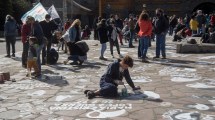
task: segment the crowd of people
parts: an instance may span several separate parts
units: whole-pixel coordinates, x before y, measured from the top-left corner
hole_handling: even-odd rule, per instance
[[[149,16],[148,12],[144,10],[138,15],[129,14],[129,18],[122,20],[117,14],[115,15],[111,14],[109,18],[106,19],[101,17],[96,18],[93,23],[94,39],[100,41],[101,46],[99,60],[108,60],[105,57],[105,53],[108,41],[110,45],[110,53],[113,59],[115,57],[113,51],[115,45],[119,59],[108,66],[107,70],[101,78],[100,83],[100,90],[86,90],[85,93],[88,97],[90,99],[96,96],[113,97],[117,95],[117,87],[122,81],[123,75],[133,90],[137,90],[141,87],[135,87],[129,74],[128,68],[133,66],[133,60],[129,55],[123,56],[120,51],[120,45],[124,45],[128,43],[128,49],[136,49],[133,44],[133,40],[138,41],[137,54],[138,58],[144,63],[148,63],[147,51],[151,44],[151,40],[155,39],[156,43],[155,55],[152,59],[160,59],[158,58],[167,59],[165,46],[166,42],[166,35],[168,34],[173,37],[173,41],[179,41],[188,36],[202,37],[203,42],[211,43],[215,43],[215,33],[214,35],[215,18],[215,14],[208,15],[204,15],[200,9],[190,17],[187,14],[184,18],[178,17],[175,15],[168,17],[163,10],[159,8],[155,10],[155,16],[153,17]],[[22,66],[30,71],[33,66],[35,72],[32,74],[37,77],[41,76],[41,65],[49,64],[52,63],[51,47],[53,43],[60,43],[60,45],[65,46],[65,53],[69,52],[69,56],[64,62],[66,65],[70,59],[74,61],[70,65],[82,65],[85,60],[87,60],[87,53],[89,49],[86,43],[80,40],[85,39],[89,39],[91,31],[87,24],[82,31],[81,26],[81,21],[78,19],[66,21],[63,27],[63,31],[59,30],[58,25],[53,21],[51,21],[51,16],[47,14],[42,22],[35,21],[33,16],[28,16],[25,23],[22,25],[21,32],[21,39],[23,44],[22,59]],[[15,52],[16,22],[12,16],[8,15],[7,14],[5,24],[5,33],[7,53],[6,57],[10,57],[10,43],[12,46],[12,57],[15,57]],[[42,62],[40,59],[41,53],[42,51]],[[120,80],[120,82],[116,82],[116,80]]]

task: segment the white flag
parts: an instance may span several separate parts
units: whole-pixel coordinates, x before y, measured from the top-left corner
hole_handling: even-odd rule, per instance
[[[45,20],[45,15],[49,13],[45,10],[45,9],[41,3],[39,3],[35,6],[29,11],[23,15],[21,19],[24,24],[26,21],[27,16],[31,16],[35,18],[35,20],[40,21]]]
[[[53,4],[47,11],[49,15],[50,15],[52,19],[60,18]]]

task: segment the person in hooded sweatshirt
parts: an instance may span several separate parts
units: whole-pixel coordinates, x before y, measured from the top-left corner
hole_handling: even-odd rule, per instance
[[[12,47],[12,57],[15,57],[15,51],[16,35],[16,28],[17,30],[16,22],[12,16],[11,15],[7,15],[6,18],[4,26],[4,34],[6,42],[6,47],[7,55],[4,57],[11,57],[10,52],[10,44]]]

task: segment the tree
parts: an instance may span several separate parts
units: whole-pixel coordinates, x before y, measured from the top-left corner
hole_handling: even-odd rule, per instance
[[[13,15],[14,13],[14,18],[16,19],[18,23],[21,23],[21,19],[22,15],[24,15],[29,9],[30,11],[30,9],[32,6],[30,2],[25,0],[15,0],[12,5],[13,5],[13,11],[14,9]]]
[[[13,10],[12,1],[10,0],[0,0],[0,30],[3,30],[4,28],[5,18],[7,14],[13,15]]]
[[[20,20],[23,14],[27,12],[32,6],[30,1],[28,0],[0,0],[0,31],[3,31],[4,29],[5,18],[7,14],[11,15],[15,18],[18,23],[21,23],[21,20]]]

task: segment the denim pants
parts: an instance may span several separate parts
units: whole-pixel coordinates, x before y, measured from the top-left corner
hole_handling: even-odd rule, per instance
[[[140,50],[142,59],[145,59],[146,57],[147,52],[149,44],[149,41],[150,37],[146,36],[144,36],[140,38],[140,47],[141,45]]]
[[[141,54],[141,46],[140,37],[139,39],[138,46],[138,50],[137,55],[138,53],[138,58],[142,57]]]
[[[71,55],[67,58],[70,60],[73,60],[75,62],[79,61],[78,55]]]
[[[101,87],[100,92],[100,96],[107,97],[116,97],[118,94],[117,90],[118,92],[118,90],[117,86],[112,83],[108,83],[104,81],[106,80],[101,80],[100,83],[100,89]]]
[[[6,38],[6,47],[7,55],[11,56],[10,55],[10,44],[12,47],[12,54],[15,54],[15,49],[16,37],[14,36],[6,36],[5,40]]]
[[[162,55],[162,57],[166,57],[165,49],[165,45],[166,37],[165,39],[166,35],[167,34],[161,33],[163,34],[156,34],[156,57],[160,57],[160,51]]]
[[[100,53],[101,55],[99,56],[104,57],[104,53],[107,47],[106,43],[102,43],[101,45],[101,49]]]
[[[43,44],[39,45],[39,47],[37,49],[37,60],[39,71],[40,74],[41,72],[41,59],[40,58],[41,52],[44,46],[44,44]]]
[[[173,30],[174,30],[173,26],[170,26],[169,29],[169,35],[172,36],[173,34]]]
[[[116,39],[117,40],[112,40],[111,38],[110,43],[110,51],[112,56],[113,54],[113,47],[115,44],[118,54],[120,54],[120,50],[118,40]]]
[[[49,61],[50,56],[50,52],[52,43],[52,38],[46,38],[48,39],[47,44],[46,46],[45,44],[42,50],[42,62],[43,64],[48,63],[49,63],[50,59]]]
[[[130,30],[130,37],[129,42],[129,46],[132,46],[133,45],[132,42],[134,38],[135,33],[134,30]]]

